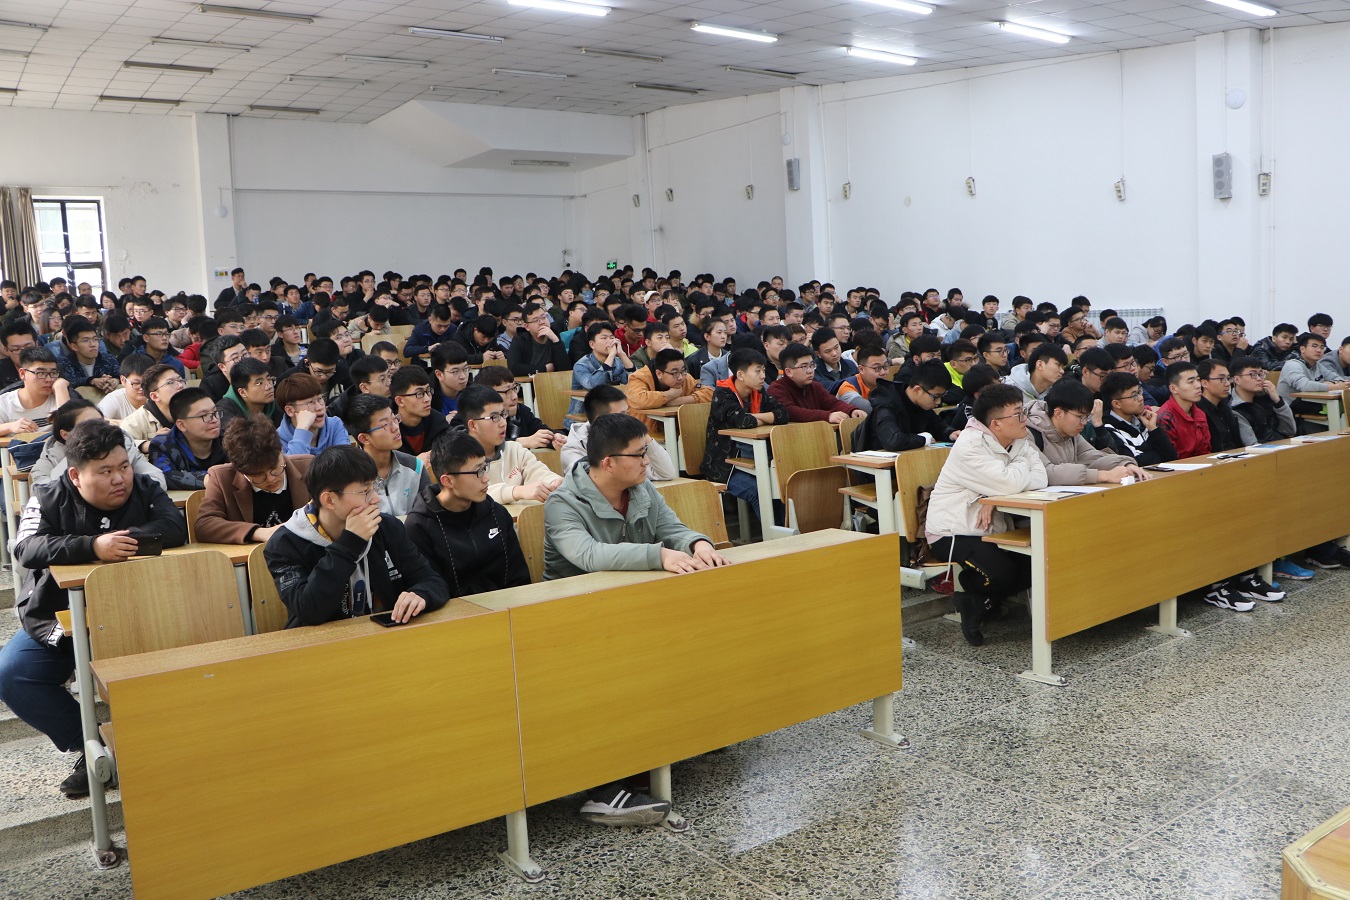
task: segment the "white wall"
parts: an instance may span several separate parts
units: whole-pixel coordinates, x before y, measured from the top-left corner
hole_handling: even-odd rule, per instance
[[[199,291],[206,285],[200,235],[200,205],[193,158],[193,123],[189,117],[47,110],[13,107],[0,109],[0,134],[5,135],[0,157],[0,182],[32,187],[34,195],[103,197],[105,204],[110,285],[123,276],[144,275],[150,284],[168,291]]]
[[[617,260],[620,266],[633,260],[630,223],[631,195],[637,191],[630,191],[628,160],[581,172],[576,175],[576,196],[573,201],[573,233],[576,239],[571,260],[576,267],[593,279],[603,272],[608,261]]]

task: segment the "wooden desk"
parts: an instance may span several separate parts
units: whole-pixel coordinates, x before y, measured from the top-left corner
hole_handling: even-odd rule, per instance
[[[786,537],[792,534],[791,530],[776,525],[773,509],[777,480],[774,476],[769,448],[769,437],[775,426],[761,425],[751,429],[720,429],[718,434],[732,438],[735,442],[749,446],[752,452],[753,470],[760,505],[762,533],[766,541]]]
[[[875,477],[876,496],[874,504],[863,498],[851,496],[852,500],[874,508],[877,512],[879,534],[899,533],[898,503],[894,479],[895,454],[885,458],[854,453],[831,457],[831,462],[843,465],[846,469]]]
[[[194,491],[182,490],[172,490],[167,492],[176,507],[180,509],[185,509],[188,499]]]
[[[399,628],[383,629],[364,618],[94,663],[108,695],[116,723],[116,751],[133,887],[139,899],[214,897],[524,810],[509,616],[454,599],[446,607]]]
[[[595,573],[475,596],[478,605],[511,612],[527,803],[533,805],[650,769],[655,795],[669,800],[669,764],[870,699],[874,702],[872,738],[894,746],[904,741],[893,732],[892,693],[901,687],[901,623],[898,546],[894,540],[835,529],[730,549],[731,567],[676,576],[663,572],[615,572]],[[595,724],[616,709],[624,710],[622,738]],[[849,590],[821,593],[819,587],[847,571],[852,579]],[[653,658],[651,642],[658,634],[662,652]],[[582,652],[600,641],[606,652]]]
[[[1282,856],[1282,900],[1333,900],[1350,896],[1350,807],[1342,811],[1284,849]]]
[[[661,423],[663,430],[663,446],[676,464],[677,471],[686,472],[683,450],[680,441],[678,422],[679,406],[668,406],[654,409],[640,410],[642,414],[657,420]]]
[[[1293,397],[1322,405],[1327,419],[1328,431],[1335,433],[1346,427],[1346,420],[1344,400],[1344,393],[1340,391],[1294,392]]]

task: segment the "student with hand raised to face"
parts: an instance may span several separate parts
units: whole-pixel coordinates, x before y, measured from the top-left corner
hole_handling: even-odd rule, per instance
[[[206,543],[246,544],[252,542],[265,543],[294,512],[310,500],[304,480],[313,457],[308,455],[284,456],[280,436],[264,416],[237,417],[224,431],[222,442],[229,463],[211,467],[206,485],[206,491],[195,526],[197,539]]]
[[[627,385],[633,364],[610,322],[593,322],[586,330],[586,337],[591,353],[576,362],[572,370],[572,390],[589,390],[601,384]],[[575,415],[582,412],[581,400],[573,397],[567,413]]]
[[[316,454],[329,447],[349,444],[348,434],[341,421],[328,415],[321,385],[314,377],[302,372],[298,372],[283,379],[275,388],[275,403],[285,414],[277,430],[288,455]]]
[[[1102,399],[1108,404],[1104,427],[1110,442],[1111,451],[1123,457],[1129,457],[1142,467],[1173,461],[1178,457],[1166,430],[1159,426],[1157,410],[1148,405],[1143,386],[1137,377],[1127,372],[1113,372],[1104,379],[1101,390]]]

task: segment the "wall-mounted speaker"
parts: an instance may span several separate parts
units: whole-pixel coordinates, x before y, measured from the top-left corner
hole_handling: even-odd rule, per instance
[[[1212,175],[1214,195],[1215,199],[1232,199],[1232,158],[1230,153],[1223,153],[1212,156]]]
[[[788,189],[794,191],[800,190],[801,185],[800,162],[800,158],[794,158],[786,160],[787,181]]]

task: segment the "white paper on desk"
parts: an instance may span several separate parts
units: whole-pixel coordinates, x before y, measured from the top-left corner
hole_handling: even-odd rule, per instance
[[[1198,470],[1209,467],[1209,463],[1163,463],[1156,466],[1159,470],[1170,472],[1181,472]]]
[[[1042,491],[1052,493],[1077,494],[1088,494],[1102,491],[1106,488],[1095,486],[1052,486],[1041,489]]]
[[[873,450],[868,450],[864,451],[855,451],[854,456],[883,459],[897,459],[899,454],[896,452]]]
[[[1246,451],[1269,452],[1290,449],[1291,445],[1262,444],[1258,444],[1242,448]]]

